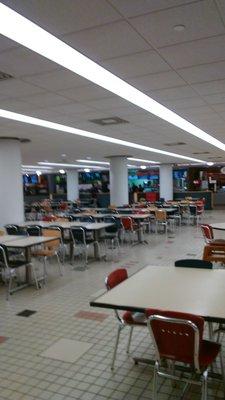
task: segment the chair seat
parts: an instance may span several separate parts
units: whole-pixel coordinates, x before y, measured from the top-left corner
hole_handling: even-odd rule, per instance
[[[139,325],[144,326],[147,324],[147,320],[145,315],[146,314],[137,312],[133,313],[130,311],[126,311],[123,315],[123,317],[122,317],[125,323],[131,325]]]
[[[13,260],[11,261],[10,259],[9,266],[11,268],[18,268],[22,266],[25,266],[27,264],[25,260]]]
[[[210,245],[216,245],[220,246],[221,245],[225,245],[225,240],[223,239],[212,239],[209,244]]]
[[[206,367],[210,365],[214,361],[218,354],[220,350],[221,345],[219,343],[213,342],[207,340],[203,340],[202,343],[201,350],[200,348],[199,361],[200,367]]]
[[[32,252],[32,256],[37,256],[50,257],[54,255],[55,253],[55,251],[47,249],[39,249],[41,250],[37,250]]]

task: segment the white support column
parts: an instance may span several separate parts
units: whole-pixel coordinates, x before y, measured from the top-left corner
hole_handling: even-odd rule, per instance
[[[127,157],[125,156],[114,156],[110,157],[110,205],[121,206],[129,203],[128,184],[128,176],[127,161]]]
[[[76,201],[79,197],[79,184],[78,175],[78,171],[73,169],[74,170],[68,170],[66,171],[67,177],[67,200],[70,201]]]
[[[170,165],[160,165],[160,198],[164,198],[166,200],[173,200],[173,167]]]
[[[0,139],[0,225],[1,227],[9,223],[18,223],[24,221],[24,210],[23,187],[21,168],[21,155],[20,144],[19,140],[15,139]]]

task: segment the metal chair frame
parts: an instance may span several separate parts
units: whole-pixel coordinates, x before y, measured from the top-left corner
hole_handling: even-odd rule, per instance
[[[182,395],[182,399],[184,394],[188,388],[190,384],[201,385],[202,389],[202,400],[207,400],[207,383],[209,367],[202,369],[199,364],[199,348],[200,336],[198,327],[192,321],[183,319],[167,317],[159,315],[152,315],[147,319],[147,324],[155,349],[156,355],[156,359],[154,369],[153,392],[153,400],[157,400],[158,396],[158,377],[168,378],[172,380],[186,382]],[[194,333],[194,351],[193,358],[194,364],[189,367],[184,367],[183,370],[190,373],[191,377],[189,378],[175,374],[175,370],[182,370],[182,367],[176,365],[174,361],[168,359],[169,368],[169,372],[163,372],[163,360],[160,356],[159,350],[154,333],[152,328],[151,323],[156,320],[165,322],[169,324],[177,324],[184,325],[192,329]],[[223,378],[223,383],[225,383],[224,367],[223,363],[222,354],[220,350],[220,358],[221,370]],[[175,334],[172,331],[171,334]]]

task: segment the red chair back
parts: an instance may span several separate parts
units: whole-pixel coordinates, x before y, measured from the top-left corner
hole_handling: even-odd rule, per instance
[[[133,230],[133,223],[131,218],[129,217],[123,217],[122,219],[121,217],[121,221],[123,226],[125,230]]]
[[[146,315],[149,319],[150,329],[152,333],[158,352],[160,358],[164,358],[179,362],[195,365],[195,360],[194,355],[196,351],[195,345],[196,337],[195,332],[199,332],[198,343],[198,351],[200,348],[203,334],[204,322],[203,318],[195,315],[184,313],[169,311],[165,311],[153,309],[146,310]],[[167,318],[160,318],[165,317]]]
[[[207,224],[203,224],[202,223],[201,228],[203,235],[204,238],[206,243],[209,243],[214,239],[213,230],[211,226]]]
[[[128,278],[127,270],[124,268],[120,268],[118,269],[117,269],[108,275],[105,281],[106,286],[108,290],[112,289],[113,288]]]

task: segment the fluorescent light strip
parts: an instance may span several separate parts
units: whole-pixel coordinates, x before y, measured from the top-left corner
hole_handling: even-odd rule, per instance
[[[225,151],[225,144],[216,139],[212,136],[197,127],[153,99],[127,83],[77,51],[46,31],[0,2],[0,33],[5,36],[54,62],[104,88],[137,106],[149,112],[179,128],[220,149]]]
[[[69,133],[71,134],[98,140],[102,141],[132,148],[165,155],[168,156],[189,160],[197,162],[206,163],[206,161],[178,154],[165,151],[134,143],[94,133],[82,130],[68,126],[44,120],[38,118],[32,117],[17,113],[6,110],[0,109],[0,117],[21,122],[27,123],[32,125],[39,126],[47,128],[58,131]]]
[[[59,167],[76,168],[87,168],[96,169],[100,169],[102,168],[98,166],[82,165],[73,164],[61,163],[45,162],[38,162],[39,165],[48,166],[48,165],[54,167]],[[43,166],[42,168],[44,168]]]
[[[54,168],[50,167],[42,167],[38,165],[34,166],[36,165],[22,165],[22,168],[29,169],[41,169],[41,168],[45,169],[49,169],[50,170]]]
[[[95,161],[93,160],[89,161],[91,160],[85,160],[79,159],[75,161],[78,161],[76,162],[86,163],[95,164],[106,165],[110,165],[110,162]]]
[[[159,162],[148,160],[136,158],[130,157],[126,159],[129,159],[127,160],[133,161],[137,161],[147,163],[156,164],[160,164]]]

